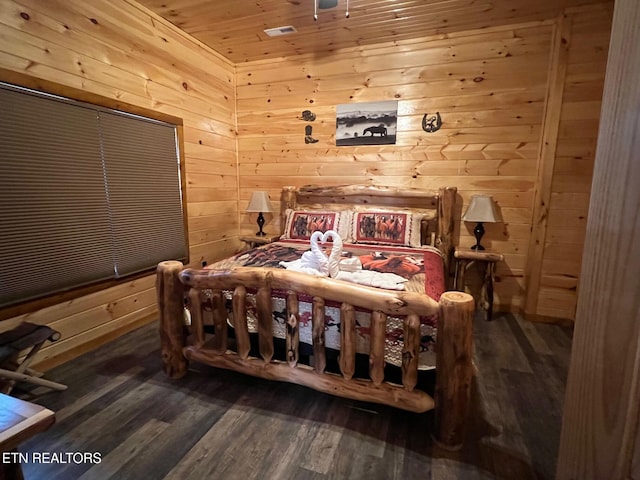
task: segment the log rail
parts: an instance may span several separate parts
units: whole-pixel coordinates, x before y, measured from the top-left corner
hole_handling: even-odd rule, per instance
[[[178,379],[186,373],[189,360],[262,378],[300,384],[322,392],[352,399],[383,404],[419,413],[436,408],[436,441],[450,448],[458,447],[462,444],[464,422],[469,403],[472,370],[471,332],[474,303],[470,295],[460,292],[444,292],[439,303],[425,295],[411,292],[388,291],[281,269],[242,267],[225,270],[206,270],[184,269],[180,262],[169,261],[158,264],[157,286],[163,362],[166,375]],[[420,344],[420,317],[438,314],[436,399],[416,388],[418,375],[418,359]],[[404,345],[402,359],[402,386],[384,381],[384,360],[385,328],[388,315],[404,317]],[[339,359],[340,374],[325,372],[326,360],[324,329],[325,305],[327,301],[341,303],[341,343]],[[372,311],[369,362],[369,379],[353,378],[355,367],[355,308],[366,308]],[[287,292],[286,362],[273,359],[274,352],[271,295],[273,288]],[[312,328],[314,367],[299,364],[299,292],[313,297]],[[257,290],[258,334],[259,358],[251,357],[246,312],[246,296],[248,288]],[[232,304],[237,346],[236,351],[229,350],[226,332],[226,314],[222,293],[223,289],[233,291]],[[215,334],[211,342],[205,342],[202,298],[204,290],[211,293],[211,311]],[[185,297],[189,300],[191,311],[192,342],[187,345],[182,312]]]

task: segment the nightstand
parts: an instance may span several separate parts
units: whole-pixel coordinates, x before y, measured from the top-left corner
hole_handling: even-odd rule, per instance
[[[491,321],[493,312],[493,286],[495,274],[495,268],[496,262],[503,261],[505,256],[495,252],[483,250],[480,251],[456,247],[454,254],[455,262],[455,270],[454,289],[464,292],[465,286],[465,275],[466,271],[472,264],[476,264],[479,268],[482,282],[482,286],[478,303],[479,308],[485,311],[485,318]]]
[[[240,240],[244,242],[251,248],[255,248],[259,246],[271,243],[276,241],[280,239],[281,234],[266,234],[265,236],[249,235],[240,236]]]

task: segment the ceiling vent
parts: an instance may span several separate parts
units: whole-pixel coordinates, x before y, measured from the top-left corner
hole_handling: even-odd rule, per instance
[[[278,27],[264,30],[264,32],[270,37],[274,37],[295,33],[298,31],[292,26],[281,26],[283,27]]]

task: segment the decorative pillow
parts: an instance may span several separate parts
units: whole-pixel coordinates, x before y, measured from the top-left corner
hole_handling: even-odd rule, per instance
[[[361,243],[417,247],[421,247],[421,238],[420,225],[424,214],[410,211],[392,210],[380,210],[363,210],[354,212],[351,228],[351,233],[354,243]]]
[[[314,231],[326,232],[328,230],[333,230],[337,232],[345,242],[349,241],[349,222],[351,213],[347,211],[313,210],[296,210],[286,209],[286,221],[284,235],[280,238],[287,239],[309,240]]]

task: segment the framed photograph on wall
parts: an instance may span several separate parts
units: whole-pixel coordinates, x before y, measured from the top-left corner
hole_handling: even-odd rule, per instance
[[[398,101],[386,101],[336,105],[336,146],[384,145],[396,143],[397,119],[397,111]]]

